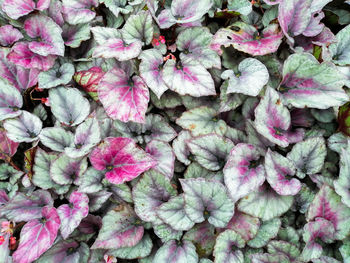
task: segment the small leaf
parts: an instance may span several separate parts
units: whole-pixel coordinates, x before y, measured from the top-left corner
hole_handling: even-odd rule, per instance
[[[59,67],[57,67],[45,72],[41,72],[38,77],[39,87],[39,88],[43,89],[47,89],[61,85],[63,85],[68,84],[71,80],[74,73],[74,67],[72,64],[68,63],[64,63]]]
[[[121,184],[127,181],[129,181],[135,178],[145,171],[156,165],[156,163],[151,156],[138,147],[132,139],[120,137],[113,138],[113,137],[104,138],[104,141],[90,153],[90,161],[95,169],[100,170],[104,170],[106,171],[105,175],[107,180],[115,184]]]
[[[49,4],[50,1],[46,0],[35,2],[37,1],[29,0],[4,0],[2,4],[2,10],[11,18],[15,20],[22,16],[26,15],[35,10],[39,10],[42,11],[48,8]]]
[[[154,258],[153,262],[161,263],[165,263],[169,262],[169,260],[174,263],[180,263],[184,262],[191,263],[197,263],[198,261],[198,255],[197,255],[195,246],[189,241],[183,241],[178,243],[178,242],[174,240],[169,240],[171,241],[166,242],[163,246],[159,248]],[[176,253],[173,252],[176,251]]]
[[[190,151],[186,142],[188,140],[192,138],[191,132],[190,132],[186,130],[182,130],[175,139],[174,139],[172,144],[174,152],[176,156],[177,160],[185,164],[185,165],[189,165],[191,162],[188,158],[190,154]]]
[[[103,171],[99,171],[93,168],[94,167],[89,167],[82,177],[79,178],[77,183],[79,186],[78,190],[79,192],[88,193],[95,193],[100,191],[104,188],[101,182],[104,177],[104,175]]]
[[[48,127],[43,129],[39,136],[40,142],[47,147],[55,151],[61,152],[65,152],[64,151],[65,148],[70,146],[73,142],[73,135],[70,131],[66,131],[66,130],[60,127]]]
[[[287,256],[286,256],[281,253],[274,254],[264,253],[257,253],[249,256],[251,263],[290,263],[290,262]]]
[[[350,48],[349,50],[350,39],[349,34],[350,36],[350,26],[346,26],[341,30],[337,33],[336,37],[337,41],[333,43],[328,47],[333,64],[334,63],[338,65],[349,65],[350,63]]]
[[[234,204],[228,196],[225,187],[217,181],[199,178],[197,179],[179,179],[184,192],[185,206],[185,210],[188,217],[197,224],[207,219],[209,223],[217,227],[225,227],[232,217],[234,213]]]
[[[0,159],[7,160],[15,154],[17,150],[19,143],[13,141],[6,136],[6,133],[4,129],[0,128]]]
[[[103,44],[96,47],[93,52],[93,57],[96,58],[114,58],[120,61],[126,61],[136,57],[141,53],[142,43],[143,42],[137,41],[131,43],[127,43],[121,38],[110,38]]]
[[[244,258],[243,253],[240,249],[244,248],[245,244],[245,242],[239,234],[238,234],[233,230],[228,229],[221,233],[219,235],[217,238],[213,254],[215,258],[215,263],[223,263],[227,262],[234,263],[242,263],[244,262]]]
[[[297,260],[300,254],[300,252],[297,246],[293,244],[289,243],[285,241],[277,240],[273,240],[269,242],[267,247],[270,254],[273,254],[282,253],[292,260]]]
[[[14,119],[7,119],[4,123],[4,127],[6,130],[8,138],[16,142],[25,142],[29,143],[37,140],[40,133],[42,129],[42,122],[37,116],[26,111],[22,111],[21,115]]]
[[[62,0],[62,9],[64,18],[66,22],[73,25],[82,23],[86,23],[92,20],[93,20],[96,15],[95,11],[90,10],[98,6],[98,1],[96,0]]]
[[[62,37],[64,40],[64,44],[72,48],[76,48],[80,46],[82,42],[90,39],[90,25],[88,24],[82,24],[74,25],[64,24],[62,27]]]
[[[8,118],[13,118],[19,116],[21,113],[20,108],[21,108],[23,104],[23,100],[20,92],[14,87],[2,79],[0,79],[1,90],[0,91],[0,121],[4,120]]]
[[[65,124],[70,126],[74,126],[79,124],[84,121],[90,112],[90,105],[88,100],[82,96],[81,92],[78,89],[74,88],[57,87],[49,90],[49,98],[52,112],[57,119],[61,122]]]
[[[248,246],[255,248],[261,248],[265,246],[269,241],[270,240],[276,237],[281,226],[281,220],[278,218],[274,218],[267,221],[263,222],[256,235],[253,239],[248,242]]]
[[[237,212],[236,210],[234,215],[228,224],[226,228],[228,229],[232,229],[233,230],[243,238],[246,242],[254,238],[257,234],[260,228],[260,220],[257,218],[238,211]]]

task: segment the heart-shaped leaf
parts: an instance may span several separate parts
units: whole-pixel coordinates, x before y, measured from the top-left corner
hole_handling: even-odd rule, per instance
[[[16,251],[14,252],[13,257],[14,262],[28,263],[32,262],[41,256],[45,251],[49,249],[54,242],[56,238],[60,224],[60,220],[57,213],[55,208],[45,206],[42,210],[42,219],[34,219],[25,224],[22,229],[20,235],[21,237],[19,245]]]
[[[272,188],[280,195],[296,195],[301,189],[301,184],[299,180],[295,178],[289,179],[291,177],[295,174],[296,169],[293,162],[289,159],[283,156],[276,152],[272,152],[269,148],[265,156],[265,163],[266,179]]]
[[[233,230],[228,229],[221,233],[219,235],[217,238],[213,254],[215,258],[215,263],[224,263],[228,262],[233,263],[242,263],[244,262],[244,258],[243,253],[240,249],[241,249],[245,246],[245,242],[243,238]]]
[[[261,155],[257,148],[251,144],[238,143],[232,150],[229,155],[225,166],[223,170],[224,174],[225,185],[227,186],[231,198],[236,201],[250,193],[256,190],[262,185],[265,180],[265,171],[264,167],[260,162]]]
[[[38,77],[39,87],[39,88],[43,89],[47,89],[61,85],[63,85],[68,84],[71,80],[74,73],[74,67],[72,64],[68,63],[64,63],[59,67],[55,67],[50,70],[45,72],[41,72]]]
[[[98,1],[96,0],[62,0],[62,9],[65,21],[73,25],[77,24],[86,23],[92,20],[96,15],[95,11],[90,10],[98,6]]]
[[[169,262],[169,260],[174,263],[180,263],[184,262],[191,263],[197,263],[198,261],[198,255],[197,255],[195,246],[189,241],[185,240],[178,244],[178,242],[174,240],[169,240],[171,241],[166,242],[163,246],[159,248],[154,258],[153,262],[161,263],[165,263]],[[176,253],[173,252],[176,251]]]
[[[64,204],[57,208],[57,212],[61,221],[60,231],[63,238],[66,239],[73,232],[75,228],[77,228],[83,218],[87,216],[89,211],[89,207],[88,205],[89,199],[86,194],[74,191],[69,198],[70,205]]]
[[[4,0],[2,4],[2,10],[11,18],[16,20],[17,19],[22,16],[26,15],[35,10],[39,10],[42,11],[48,8],[50,3],[50,1],[48,0],[44,0],[36,2],[37,1],[31,0]]]
[[[107,249],[117,249],[123,247],[131,247],[136,245],[142,239],[144,232],[143,226],[138,223],[140,221],[136,217],[134,212],[130,206],[122,206],[115,210],[111,210],[103,217],[102,222],[102,227],[95,242],[94,243],[91,248],[94,249],[100,248]]]
[[[5,25],[0,27],[0,45],[3,46],[9,46],[13,44],[19,40],[23,38],[23,37],[22,33],[11,25]]]
[[[281,225],[281,220],[278,218],[274,218],[263,222],[257,233],[255,237],[247,243],[250,247],[257,248],[261,248],[265,246],[272,239],[276,237],[280,229]]]
[[[319,63],[313,55],[306,53],[298,53],[288,57],[283,66],[283,80],[279,88],[284,102],[290,104],[295,107],[300,108],[308,107],[320,109],[326,109],[330,107],[342,105],[350,99],[342,88],[345,80],[343,76],[332,63],[327,62]]]
[[[99,171],[93,168],[94,167],[89,167],[82,177],[80,177],[77,183],[79,186],[78,192],[89,193],[95,193],[100,191],[104,188],[101,182],[104,177],[104,173],[103,171]]]
[[[123,40],[127,42],[128,43],[132,43],[138,40],[142,42],[146,45],[150,44],[153,38],[153,32],[152,17],[148,11],[141,11],[134,15],[131,15],[127,20],[121,31],[123,38]]]
[[[222,73],[221,77],[224,79],[229,79],[229,84],[226,93],[240,93],[251,96],[257,96],[260,92],[262,88],[266,85],[269,79],[269,74],[267,69],[265,65],[258,60],[253,58],[246,58],[239,64],[238,68],[238,72],[236,73],[232,70],[227,70]]]
[[[350,41],[350,26],[348,25],[337,33],[336,37],[337,41],[329,46],[328,49],[330,53],[330,56],[332,60],[335,64],[343,66],[344,65],[349,65],[350,63],[350,51],[349,47]]]
[[[52,112],[57,119],[61,122],[65,124],[70,126],[74,126],[79,124],[84,121],[90,112],[90,105],[88,100],[82,96],[81,92],[75,88],[57,87],[49,90],[49,98]]]
[[[4,127],[6,130],[8,138],[16,142],[32,142],[37,140],[40,133],[42,129],[42,122],[37,116],[26,111],[22,111],[21,115],[14,119],[7,119],[4,123]]]
[[[252,11],[252,3],[247,0],[228,0],[228,9],[231,10],[232,10],[246,16],[250,14]]]
[[[185,164],[185,165],[189,165],[191,162],[188,158],[190,154],[190,151],[187,144],[187,140],[191,139],[192,137],[191,132],[187,131],[188,130],[185,130],[181,131],[175,139],[174,139],[172,144],[174,152],[176,156],[177,160]]]
[[[90,25],[88,24],[80,24],[74,25],[64,24],[62,28],[62,37],[64,40],[64,44],[72,48],[76,48],[80,46],[82,42],[90,39]]]
[[[110,118],[120,120],[124,122],[132,121],[141,123],[145,123],[145,114],[147,109],[149,98],[149,91],[145,84],[140,77],[136,76],[131,78],[121,69],[113,68],[103,76],[98,85],[98,96],[106,111],[106,112]]]
[[[228,229],[232,229],[233,230],[243,238],[246,242],[252,239],[256,236],[258,231],[260,228],[260,220],[257,218],[238,211],[237,212],[236,210],[234,215],[228,224],[226,228]]]
[[[120,137],[112,138],[114,137],[108,137],[90,153],[90,161],[95,169],[100,170],[104,170],[106,171],[105,175],[107,180],[115,184],[120,184],[133,179],[140,175],[140,174],[156,165],[156,161],[148,154],[138,147],[132,139]]]
[[[133,200],[135,205],[135,211],[138,216],[143,220],[147,222],[151,222],[155,224],[159,224],[162,222],[160,218],[157,217],[157,208],[161,205],[166,202],[172,197],[176,196],[176,192],[175,188],[171,185],[170,180],[164,175],[160,173],[153,170],[151,170],[145,173],[144,173],[142,177],[132,189]]]
[[[65,152],[64,151],[65,148],[71,146],[74,138],[72,133],[60,127],[47,127],[42,130],[39,136],[39,138],[42,144],[51,149],[55,151],[61,152]]]
[[[136,57],[140,54],[142,46],[142,42],[138,41],[138,40],[134,42],[130,43],[125,42],[122,38],[111,38],[107,40],[106,40],[104,44],[100,45],[94,49],[93,53],[93,57],[96,58],[115,58],[120,61],[126,61]]]
[[[279,240],[273,240],[269,242],[267,247],[269,253],[274,254],[281,253],[285,255],[292,260],[297,260],[300,254],[300,251],[296,245],[289,243],[285,241]]]
[[[0,121],[10,118],[16,117],[21,114],[20,108],[21,108],[23,104],[23,100],[20,92],[14,87],[7,82],[1,79],[0,82],[1,87],[0,94]]]
[[[225,227],[232,217],[234,213],[234,204],[228,196],[226,189],[222,184],[216,181],[200,178],[196,179],[179,179],[184,192],[185,208],[186,213],[189,218],[196,223],[200,223],[207,219],[209,223],[210,223],[216,227]]]

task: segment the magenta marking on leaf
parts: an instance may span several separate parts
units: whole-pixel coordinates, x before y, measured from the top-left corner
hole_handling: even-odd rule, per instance
[[[130,181],[138,176],[143,172],[151,168],[156,165],[156,161],[149,155],[136,145],[136,144],[131,138],[115,137],[117,138],[108,137],[100,145],[93,150],[90,156],[90,160],[95,169],[100,170],[106,170],[106,179],[115,184],[120,184],[126,181]]]
[[[42,210],[42,218],[32,220],[25,224],[21,231],[21,237],[19,245],[17,249],[13,255],[13,259],[15,263],[30,263],[40,257],[44,252],[50,248],[56,238],[60,224],[60,220],[56,211],[55,207],[44,207]]]
[[[11,45],[20,39],[24,38],[23,37],[22,33],[11,25],[5,25],[1,27],[0,28],[0,45],[5,46],[9,46]]]
[[[6,136],[6,134],[5,130],[1,129],[0,130],[0,159],[6,160],[10,157],[11,157],[16,153],[19,143],[13,141]]]
[[[31,0],[4,0],[2,4],[2,9],[9,17],[13,19],[17,19],[22,16],[26,15],[35,10],[39,10],[42,11],[48,8],[50,3],[50,0],[41,0],[37,1]]]

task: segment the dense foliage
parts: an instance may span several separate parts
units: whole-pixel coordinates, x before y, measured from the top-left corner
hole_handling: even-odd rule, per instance
[[[44,0],[0,0],[0,259],[0,263],[97,263],[108,262],[171,263],[299,263],[303,262],[324,263],[350,262],[350,103],[350,1],[336,0]]]

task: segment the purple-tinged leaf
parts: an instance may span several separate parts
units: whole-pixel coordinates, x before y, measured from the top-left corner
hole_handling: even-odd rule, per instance
[[[74,182],[76,184],[81,176],[83,175],[87,168],[87,162],[86,158],[81,159],[73,159],[67,156],[67,155],[63,153],[59,155],[59,157],[51,164],[50,169],[50,175],[53,181],[58,184],[61,185],[66,185],[71,184]]]
[[[0,79],[0,87],[1,85],[0,94],[0,121],[4,120],[8,118],[13,118],[18,116],[22,113],[20,109],[23,105],[23,101],[21,93],[13,86],[11,85],[6,81],[2,79]]]
[[[90,156],[90,161],[95,169],[100,170],[104,170],[106,171],[105,175],[107,180],[115,184],[121,184],[125,182],[134,179],[142,173],[156,165],[156,161],[148,154],[136,145],[136,144],[132,139],[120,137],[108,137],[97,147],[92,152]]]
[[[212,68],[212,67],[220,69],[221,67],[221,63],[220,58],[216,52],[209,47],[211,40],[213,36],[210,32],[208,28],[204,27],[190,27],[181,32],[178,36],[176,40],[176,45],[178,50],[183,51],[180,55],[180,60],[190,64],[193,61],[198,62],[206,68]]]
[[[7,203],[8,203],[10,199],[9,198],[5,190],[0,189],[0,207],[1,207]]]
[[[261,248],[265,246],[266,246],[269,241],[270,240],[276,237],[278,233],[281,226],[281,220],[278,218],[274,218],[267,221],[262,222],[262,223],[255,237],[247,243],[250,247],[257,248]]]
[[[136,214],[144,221],[149,222],[156,224],[161,224],[162,220],[157,216],[157,208],[161,205],[166,202],[172,197],[176,196],[176,190],[171,184],[169,179],[164,175],[154,170],[150,170],[144,174],[134,187],[133,186],[132,192],[135,209]]]
[[[270,87],[268,87],[263,98],[260,101],[259,105],[255,109],[255,126],[257,131],[271,142],[276,144],[282,147],[287,147],[290,143],[295,142],[295,138],[298,138],[299,142],[303,137],[303,130],[298,129],[294,132],[290,131],[291,125],[291,118],[290,113],[286,107],[282,103],[280,98],[279,93]]]
[[[25,67],[23,68],[30,69],[37,69],[41,71],[43,70],[44,71],[48,70],[54,65],[56,58],[54,55],[42,56],[31,51],[29,47],[30,42],[17,42],[12,48],[10,53],[9,53],[7,57],[9,61],[18,66]]]
[[[86,194],[74,191],[69,198],[70,205],[64,204],[57,208],[57,212],[61,221],[60,231],[63,238],[67,239],[70,234],[74,231],[74,229],[78,227],[82,219],[88,215],[89,209],[88,203],[89,199]]]
[[[9,46],[13,44],[19,40],[23,38],[23,37],[22,33],[11,25],[5,25],[0,27],[0,45],[3,46]]]
[[[96,58],[114,58],[120,61],[126,61],[136,57],[141,53],[142,49],[142,42],[137,40],[137,41],[130,43],[125,42],[122,38],[111,38],[107,40],[106,39],[105,43],[96,47],[93,52],[93,57]]]
[[[161,52],[156,49],[149,49],[142,52],[139,57],[141,60],[139,67],[140,75],[149,88],[154,92],[159,99],[162,95],[168,88],[164,82],[161,70],[163,66],[163,56]]]
[[[105,190],[100,191],[95,193],[88,194],[89,200],[89,212],[95,212],[99,210],[109,199],[112,195],[112,193]]]
[[[283,35],[279,28],[277,24],[272,24],[265,28],[260,34],[254,26],[247,24],[243,22],[236,22],[228,28],[223,28],[216,32],[214,36],[211,44],[211,48],[220,54],[222,54],[221,46],[229,47],[231,45],[236,49],[254,56],[263,55],[276,52],[280,45],[281,44]]]
[[[159,248],[153,260],[153,262],[162,263],[170,263],[168,262],[177,263],[184,263],[182,262],[191,263],[197,263],[198,261],[198,255],[197,255],[195,246],[189,241],[185,240],[180,243],[175,240],[171,240],[167,242],[163,245],[163,246]]]
[[[102,219],[100,216],[96,216],[89,214],[87,217],[83,218],[79,226],[78,225],[78,230],[82,233],[86,234],[90,234],[94,233],[99,229],[102,227]]]
[[[20,241],[19,245],[17,249],[13,255],[13,263],[30,263],[37,259],[46,251],[50,248],[55,241],[60,224],[60,220],[54,207],[44,207],[42,210],[42,219],[34,219],[25,224],[21,231],[20,236]]]
[[[233,201],[236,201],[250,193],[256,190],[262,185],[265,180],[265,170],[263,165],[258,162],[261,157],[259,150],[252,144],[238,143],[232,150],[229,155],[225,166],[223,170],[225,183],[228,189],[229,194]]]
[[[297,170],[297,176],[301,178],[305,177],[306,174],[310,175],[315,174],[320,172],[324,164],[325,158],[327,154],[326,146],[325,141],[323,137],[313,137],[297,143],[293,146],[292,150],[288,153],[287,158],[293,161]]]
[[[136,41],[140,41],[144,44],[146,45],[150,44],[153,38],[153,32],[152,17],[148,11],[141,11],[134,15],[131,15],[126,21],[126,22],[121,31],[123,38],[124,41],[128,43],[132,43]]]
[[[80,24],[89,22],[95,18],[96,14],[93,10],[95,9],[93,8],[98,6],[98,1],[96,0],[62,0],[63,5],[62,8],[63,14],[65,21],[72,25]]]
[[[69,157],[74,158],[78,158],[87,155],[92,149],[95,146],[100,142],[100,130],[98,122],[95,118],[88,118],[82,123],[78,126],[75,132],[74,141],[74,145],[71,145],[65,148],[65,152]]]
[[[52,188],[53,188],[58,192],[63,193],[68,191],[69,186],[65,187],[61,187],[63,186],[57,184],[51,179],[50,172],[50,168],[54,160],[57,159],[58,155],[56,152],[48,153],[43,150],[39,148],[38,148],[35,154],[33,169],[33,173],[32,182],[34,185],[46,190]]]
[[[164,223],[157,223],[157,225],[153,225],[153,228],[154,232],[159,239],[160,239],[162,243],[165,243],[171,240],[180,240],[183,234],[183,232],[181,231],[177,231],[170,227],[171,226]]]
[[[7,160],[10,158],[16,153],[19,143],[15,142],[8,138],[4,129],[0,128],[0,159]]]
[[[318,258],[321,256],[323,249],[321,245],[316,241],[321,240],[327,243],[332,243],[334,240],[335,229],[331,221],[319,217],[314,219],[316,220],[305,224],[303,234],[303,239],[306,244],[304,248],[300,257],[304,261],[309,261],[312,259]]]
[[[290,261],[288,258],[288,257],[281,253],[272,254],[266,253],[255,253],[257,254],[253,254],[249,255],[250,261],[252,263],[290,263]]]
[[[342,149],[342,151],[340,157],[340,163],[339,161],[340,168],[339,177],[334,182],[334,187],[337,194],[341,196],[342,203],[343,203],[349,207],[350,207],[350,179],[348,175],[350,174],[350,158],[348,150]]]
[[[55,55],[64,56],[64,42],[61,35],[63,30],[50,18],[44,15],[34,15],[25,20],[24,24],[24,28],[29,37],[35,39],[39,39],[39,41],[33,41],[28,44],[28,48],[33,52],[42,56]]]
[[[182,130],[174,140],[172,144],[174,152],[176,156],[177,160],[185,164],[185,165],[189,165],[191,162],[188,158],[190,154],[190,150],[189,149],[186,141],[192,138],[191,132],[186,130]]]
[[[160,206],[159,206],[157,210],[157,214],[164,222],[170,226],[175,230],[180,231],[185,231],[191,229],[194,225],[195,224],[186,214],[184,208],[184,200],[183,195],[179,195],[170,199],[168,202],[164,203]]]
[[[210,224],[206,221],[202,222],[204,223],[197,224],[192,228],[184,234],[183,239],[186,240],[191,241],[196,247],[200,257],[210,256],[212,254],[214,247],[216,239],[215,229],[213,225]]]
[[[106,27],[97,26],[91,28],[92,34],[93,32],[94,40],[98,43],[96,44],[101,45],[105,44],[107,40],[112,39],[121,39],[122,37],[122,36],[119,29]]]
[[[49,99],[51,107],[51,110],[55,117],[62,123],[70,126],[74,126],[79,124],[84,121],[90,112],[90,105],[88,99],[84,98],[82,94],[78,89],[74,88],[62,87],[63,86],[52,89],[49,90]]]
[[[300,254],[300,252],[299,248],[295,245],[285,241],[279,240],[274,240],[270,241],[267,247],[270,254],[276,254],[281,253],[288,257],[292,262],[296,261],[298,258]]]
[[[226,93],[240,93],[251,96],[257,96],[260,92],[263,87],[268,83],[269,78],[269,74],[267,69],[265,65],[258,60],[253,58],[245,58],[239,65],[237,74],[232,70],[227,70],[222,73],[221,77],[224,79],[229,79],[229,84]]]
[[[279,88],[284,102],[298,108],[311,107],[309,108],[326,109],[335,106],[340,106],[349,100],[348,96],[342,88],[345,80],[343,76],[332,63],[328,62],[319,63],[313,55],[306,53],[298,53],[288,57],[283,66],[283,80]]]
[[[166,142],[158,140],[151,140],[147,145],[145,149],[145,151],[153,157],[153,159],[158,163],[152,168],[155,170],[162,173],[168,177],[170,179],[172,178],[174,173],[174,169],[175,155],[173,150],[170,145]]]
[[[337,33],[336,38],[336,43],[332,44],[328,47],[332,61],[333,62],[338,65],[349,65],[350,63],[350,47],[349,49],[350,41],[350,26],[348,25]]]
[[[215,109],[204,106],[200,106],[202,107],[195,108],[182,113],[182,115],[176,120],[176,124],[180,126],[184,129],[189,130],[195,136],[203,135],[211,133],[215,133],[220,135],[224,135],[227,130],[227,124],[222,120],[217,117],[218,113]]]
[[[140,77],[136,76],[131,78],[121,69],[117,68],[113,68],[103,76],[98,85],[98,96],[106,111],[109,117],[113,119],[118,119],[124,122],[132,121],[141,123],[145,123],[145,114],[147,109],[149,98],[149,91],[147,87]]]
[[[64,152],[65,148],[71,146],[74,138],[72,133],[69,131],[67,131],[61,127],[47,127],[42,130],[39,136],[40,142],[45,146],[49,148],[54,151],[60,152]]]
[[[188,0],[184,1],[180,0],[174,0],[171,4],[171,9],[165,9],[161,12],[157,18],[160,28],[167,28],[171,26],[176,23],[180,24],[194,22],[200,20],[201,17],[207,13],[210,8],[211,8],[212,4],[210,0]]]
[[[74,25],[64,24],[62,27],[62,36],[65,45],[70,47],[72,48],[76,48],[80,46],[82,42],[90,39],[90,25],[88,24],[82,24]]]
[[[299,192],[301,188],[301,184],[299,180],[295,178],[288,179],[295,175],[296,168],[293,162],[289,159],[283,156],[276,152],[272,152],[269,148],[265,156],[265,162],[266,180],[275,191],[280,195],[295,195]]]
[[[189,62],[185,61],[179,61],[177,62],[169,58],[163,67],[162,74],[163,79],[165,83],[169,89],[174,91],[181,95],[185,95],[187,94],[191,96],[196,97],[212,95],[216,95],[215,87],[213,79],[209,72],[200,64],[198,62],[194,61]]]
[[[8,51],[4,49],[0,49],[0,76],[5,79],[6,79],[20,91],[25,90],[37,84],[37,79],[39,72],[38,70],[33,68],[28,69],[22,68],[24,67],[14,65],[8,61],[6,57],[8,53]]]
[[[123,247],[116,249],[107,251],[109,252],[107,253],[115,257],[123,259],[135,259],[142,258],[146,257],[151,254],[152,249],[153,245],[152,240],[149,235],[149,234],[145,233],[142,238],[135,246],[127,247]]]
[[[37,1],[31,0],[4,0],[2,3],[2,10],[11,18],[16,20],[18,18],[28,14],[33,11],[36,10],[42,11],[48,8],[50,3],[50,0],[41,0]]]
[[[69,263],[86,262],[87,258],[89,254],[89,248],[86,244],[82,242],[79,244],[78,242],[71,240],[68,241],[62,240],[56,243],[37,260],[36,263],[60,263],[62,262]]]
[[[341,202],[341,197],[329,186],[325,184],[321,187],[319,191],[316,195],[309,208],[307,214],[307,218],[306,218],[308,222],[316,219],[314,218],[320,217],[329,221],[332,222],[335,229],[334,238],[337,240],[341,240],[347,236],[350,232],[350,209]]]
[[[234,215],[228,224],[226,228],[229,229],[233,230],[242,237],[245,241],[246,242],[253,239],[257,234],[259,229],[260,229],[260,222],[258,218],[254,217],[238,211],[237,212],[236,210]]]
[[[217,227],[225,227],[233,216],[234,212],[234,204],[228,196],[226,189],[221,183],[213,180],[208,180],[201,178],[196,179],[179,179],[184,192],[185,208],[186,213],[189,218],[196,223],[201,223],[207,219],[209,223]]]
[[[4,127],[6,130],[8,138],[16,142],[32,142],[37,140],[40,133],[42,129],[42,122],[37,116],[26,111],[22,111],[21,115],[14,119],[7,119],[4,123]]]
[[[238,204],[238,210],[239,210],[250,215],[258,217],[265,221],[273,218],[277,216],[280,216],[289,210],[293,203],[293,196],[282,196],[278,195],[275,191],[266,184],[263,184],[257,191],[250,194],[244,198],[242,198]]]
[[[244,263],[244,257],[243,253],[240,249],[244,248],[245,244],[245,240],[238,234],[234,230],[228,229],[223,232],[219,234],[216,240],[213,256],[215,257],[215,263]]]
[[[0,262],[8,263],[12,263],[12,259],[10,256],[10,241],[9,243],[11,233],[9,233],[6,232],[2,234],[2,242],[0,246]],[[2,223],[6,221],[4,220],[3,222],[2,220],[0,222]]]
[[[131,247],[136,245],[142,238],[144,233],[144,229],[131,207],[125,205],[121,205],[110,211],[103,217],[102,222],[102,227],[95,242],[94,243],[91,248],[94,249],[100,248],[107,249],[115,249],[123,247]]]
[[[71,81],[75,70],[73,65],[69,63],[65,63],[60,66],[57,66],[45,72],[41,72],[38,77],[38,87],[42,89],[47,89],[58,86],[67,84]]]
[[[227,158],[234,145],[229,139],[223,137],[216,134],[209,134],[200,136],[187,140],[187,144],[190,151],[193,154],[196,161],[205,168],[212,171],[216,171],[221,170],[224,166],[227,160]]]

